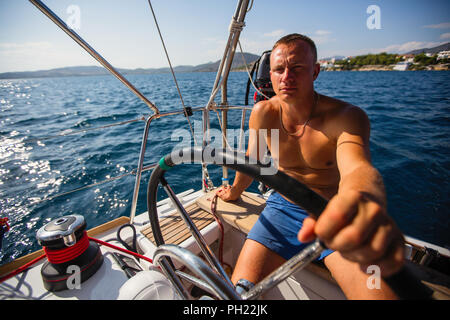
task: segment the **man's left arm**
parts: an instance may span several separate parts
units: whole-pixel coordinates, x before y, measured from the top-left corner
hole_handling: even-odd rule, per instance
[[[299,241],[311,240],[311,230],[331,249],[339,251],[344,258],[359,263],[363,269],[373,264],[380,266],[383,275],[387,276],[399,270],[403,264],[403,236],[393,220],[387,215],[385,190],[381,175],[371,164],[369,147],[370,125],[367,115],[359,108],[350,105],[339,117],[338,121],[339,127],[337,136],[336,153],[337,163],[341,178],[338,193],[329,202],[327,206],[317,221],[305,220],[305,229],[299,233]]]
[[[369,140],[370,136],[370,123],[368,118],[364,111],[351,105],[340,117],[340,120],[337,121],[340,125],[337,136],[336,149],[336,156],[339,172],[341,177],[339,187],[339,194],[356,191],[376,202],[385,209],[386,207],[386,198],[383,180],[379,172],[375,169],[371,163]]]

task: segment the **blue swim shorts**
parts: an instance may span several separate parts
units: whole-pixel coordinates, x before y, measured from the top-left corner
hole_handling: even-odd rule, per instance
[[[255,224],[248,234],[247,238],[258,242],[275,252],[286,260],[290,259],[308,245],[308,243],[302,243],[297,239],[297,235],[302,226],[304,219],[309,216],[306,211],[298,206],[288,201],[275,191],[269,197],[266,202],[266,206]],[[334,251],[327,249],[322,252],[318,260],[321,260]]]

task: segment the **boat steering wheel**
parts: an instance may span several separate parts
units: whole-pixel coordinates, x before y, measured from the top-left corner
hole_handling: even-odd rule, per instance
[[[181,295],[186,298],[189,296],[177,275],[170,257],[180,261],[202,278],[203,287],[208,288],[217,296],[222,299],[255,299],[316,258],[325,247],[318,239],[301,252],[286,262],[247,292],[240,296],[235,290],[231,281],[216,258],[165,179],[163,174],[176,165],[183,163],[201,163],[221,165],[243,173],[275,190],[306,210],[309,214],[317,219],[326,206],[328,201],[297,180],[272,167],[261,164],[247,157],[243,153],[217,149],[208,146],[203,148],[198,147],[181,149],[174,151],[160,160],[151,175],[147,191],[147,198],[148,212],[152,230],[158,248],[154,259],[164,270]],[[158,186],[161,184],[177,208],[207,260],[214,271],[207,274],[203,272],[198,272],[198,268],[192,266],[192,261],[203,268],[205,264],[202,260],[185,249],[183,256],[173,253],[174,248],[165,244],[159,223],[156,203]],[[401,271],[385,280],[391,288],[400,298],[413,299],[430,299],[430,290],[422,284],[404,268]]]

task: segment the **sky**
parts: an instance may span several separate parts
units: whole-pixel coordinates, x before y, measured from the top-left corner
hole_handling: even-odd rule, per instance
[[[242,31],[240,41],[244,51],[260,55],[264,51],[270,49],[281,36],[294,32],[308,35],[317,43],[319,58],[335,56],[352,56],[379,52],[403,53],[416,49],[436,46],[450,41],[450,1],[446,0],[339,0],[255,0],[246,17],[246,25]],[[168,65],[155,24],[148,0],[44,0],[43,2],[116,68],[160,68]],[[27,71],[43,70],[68,66],[101,65],[27,0],[0,0],[0,72]],[[195,65],[218,60],[222,57],[228,35],[228,29],[237,1],[229,0],[152,0],[151,2],[173,66],[184,65]]]

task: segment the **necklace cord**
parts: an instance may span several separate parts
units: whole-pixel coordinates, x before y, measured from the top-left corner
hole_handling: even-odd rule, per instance
[[[282,119],[282,107],[280,103],[280,126],[283,131],[288,135],[290,136],[294,136],[300,138],[304,135],[305,129],[310,120],[315,109],[318,103],[320,96],[317,92],[314,91],[315,97],[315,101],[311,110],[310,114],[308,118],[299,130],[293,133],[288,132],[286,128],[284,127]]]

